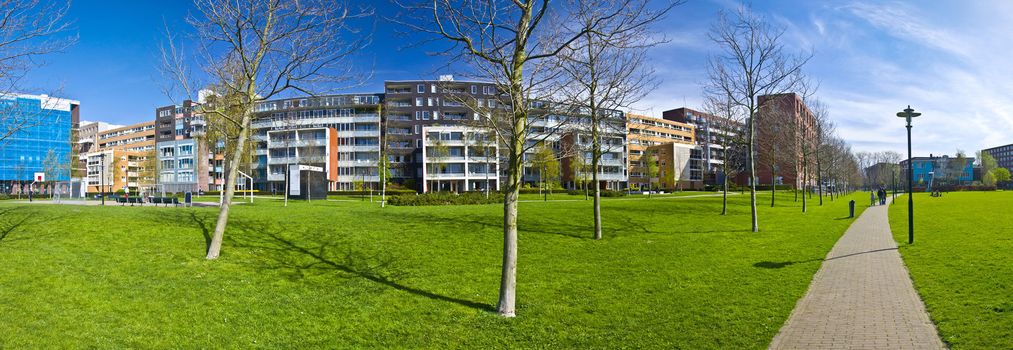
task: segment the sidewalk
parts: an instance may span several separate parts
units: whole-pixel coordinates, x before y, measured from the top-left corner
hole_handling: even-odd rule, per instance
[[[829,253],[813,280],[806,295],[799,301],[790,317],[772,341],[769,349],[943,349],[944,346],[921,301],[915,290],[891,234],[887,214],[888,206],[869,207],[850,227]]]

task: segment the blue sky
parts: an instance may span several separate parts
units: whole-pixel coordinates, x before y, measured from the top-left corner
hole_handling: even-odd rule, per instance
[[[915,120],[914,145],[916,155],[952,153],[958,148],[968,152],[1013,142],[1013,65],[1006,64],[1013,53],[1013,23],[1002,19],[1013,19],[1013,2],[997,1],[822,2],[818,1],[765,1],[754,4],[754,11],[785,27],[785,45],[794,50],[813,48],[816,54],[806,71],[822,84],[818,96],[827,103],[841,135],[857,150],[876,151],[885,150],[904,151],[904,127],[895,114],[909,104],[924,115]],[[28,82],[37,91],[55,91],[82,102],[82,119],[124,124],[140,122],[154,117],[154,107],[172,103],[161,91],[164,82],[157,69],[159,47],[164,41],[164,27],[180,28],[188,9],[185,1],[120,1],[76,0],[70,14],[81,40],[66,52],[46,58],[47,65],[33,72]],[[670,40],[650,52],[661,86],[637,104],[638,112],[658,117],[663,110],[685,106],[699,109],[707,55],[717,49],[705,36],[718,10],[735,8],[737,1],[691,0],[679,7],[657,29]],[[373,44],[357,59],[364,68],[374,67],[374,80],[354,91],[382,92],[382,80],[430,79],[445,72],[443,58],[427,56],[424,49],[406,46],[383,17],[397,14],[393,7],[379,1]]]

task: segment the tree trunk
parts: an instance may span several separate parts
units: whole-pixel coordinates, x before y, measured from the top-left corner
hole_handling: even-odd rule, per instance
[[[506,188],[504,199],[504,241],[501,282],[498,305],[498,315],[505,317],[515,317],[516,276],[518,247],[518,239],[517,224],[520,181],[523,169],[523,163],[524,131],[526,127],[526,115],[515,115],[514,119],[512,144],[510,148],[510,154]]]
[[[773,167],[772,166],[771,173],[771,207],[775,207],[776,184],[775,179],[776,178]]]
[[[754,115],[750,115],[750,119],[747,123],[749,129],[747,133],[747,143],[749,174],[751,180],[750,183],[750,199],[752,232],[759,232],[758,224],[757,209],[756,187],[757,179],[755,172],[754,135],[755,132]]]
[[[230,156],[228,173],[226,177],[224,198],[217,220],[213,237],[207,253],[206,259],[211,260],[219,258],[224,232],[228,222],[230,208],[234,194],[237,177],[243,150],[247,139],[249,135],[249,129],[251,117],[251,113],[248,109],[244,113],[238,139],[234,146]]]
[[[727,215],[727,201],[728,187],[728,183],[727,172],[725,172],[725,175],[723,181],[723,185],[722,206],[722,210],[721,215]]]

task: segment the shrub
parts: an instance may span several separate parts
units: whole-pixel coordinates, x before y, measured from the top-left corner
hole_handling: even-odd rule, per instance
[[[468,205],[487,204],[502,203],[504,197],[502,193],[498,192],[491,192],[487,199],[484,192],[466,192],[459,194],[447,192],[435,192],[431,193],[408,195],[396,195],[388,198],[388,203],[392,205],[401,206],[423,206],[446,205]]]
[[[405,195],[413,195],[417,193],[415,190],[401,189],[386,189],[386,196]],[[372,192],[368,191],[329,191],[328,195],[340,196],[341,195],[353,195],[357,196],[362,195],[368,195]],[[372,193],[374,195],[380,195],[381,191],[377,190],[373,190]]]
[[[601,191],[600,193],[601,197],[623,197],[627,195],[627,192],[623,191],[619,191],[607,190],[605,191]]]

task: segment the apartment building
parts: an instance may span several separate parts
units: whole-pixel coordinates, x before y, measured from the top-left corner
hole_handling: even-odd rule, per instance
[[[703,189],[703,176],[704,160],[702,154],[702,148],[692,144],[677,142],[669,142],[648,147],[647,152],[653,152],[657,158],[658,174],[657,183],[653,184],[655,188],[672,189]]]
[[[422,127],[423,145],[421,156],[423,166],[421,181],[423,192],[440,191],[460,192],[465,191],[498,191],[500,187],[499,172],[499,149],[496,139],[487,131],[462,125],[428,125]]]
[[[46,179],[50,181],[69,181],[71,174],[73,143],[73,137],[79,126],[80,101],[78,101],[44,95],[4,94],[0,96],[0,128],[6,130],[15,126],[10,123],[25,123],[31,127],[20,129],[8,136],[0,146],[0,182],[5,192],[27,191],[25,185],[33,179],[33,173],[47,171],[46,157],[52,153],[60,165],[47,174]]]
[[[650,147],[675,143],[692,146],[696,145],[696,128],[691,124],[627,113],[629,182],[631,186],[642,187],[651,183],[646,165],[642,159]],[[689,159],[685,158],[686,162],[683,167],[688,165]],[[690,180],[688,172],[687,177],[679,179]],[[673,151],[672,154],[678,153]]]
[[[798,94],[792,93],[758,96],[758,102],[761,108],[755,119],[756,135],[756,177],[759,184],[787,184],[801,189],[804,180],[815,185],[816,178],[814,165],[806,168],[804,160],[806,150],[815,150],[818,129],[815,117]]]
[[[990,155],[996,160],[998,168],[999,167],[1005,168],[1013,172],[1013,144],[1007,144],[1009,145],[1000,146],[982,150],[982,152],[988,153]]]
[[[425,192],[426,188],[423,179],[425,168],[425,162],[423,157],[424,127],[433,126],[454,126],[474,124],[479,120],[479,115],[473,111],[478,107],[485,108],[497,108],[499,94],[494,84],[475,81],[457,81],[451,76],[441,76],[439,80],[385,81],[385,118],[384,135],[392,180],[406,187]]]
[[[221,159],[212,155],[206,142],[202,142],[199,138],[205,131],[206,121],[200,116],[193,113],[197,103],[187,100],[181,105],[170,105],[156,108],[155,129],[156,150],[158,162],[157,190],[167,192],[192,192],[214,190],[220,190],[223,183],[222,174]]]
[[[701,149],[704,167],[704,184],[714,185],[722,183],[724,179],[723,166],[727,157],[738,157],[736,150],[726,150],[724,145],[729,144],[728,139],[739,136],[743,127],[741,123],[707,113],[694,110],[684,107],[663,111],[663,119],[688,124],[694,127],[694,138],[696,143]]]
[[[100,132],[103,132],[115,128],[123,127],[120,125],[116,125],[103,122],[94,122],[82,121],[79,128],[75,148],[78,156],[97,151],[97,146],[96,141]],[[80,162],[75,167],[72,177],[84,177],[84,169],[86,169],[86,159],[80,159]]]
[[[155,171],[156,163],[152,158],[156,157],[155,150],[155,120],[143,123],[126,126],[121,126],[98,132],[92,136],[94,148],[89,147],[89,152],[79,154],[80,161],[85,164],[84,180],[87,192],[114,192],[126,188],[133,193],[138,193],[143,188],[149,188],[153,186],[157,175]],[[90,124],[85,126],[89,132],[94,129]],[[98,130],[103,127],[98,124]]]
[[[275,100],[260,103],[255,107],[256,117],[252,125],[254,130],[252,138],[256,144],[253,165],[255,188],[265,191],[276,192],[283,191],[286,169],[292,164],[322,166],[327,174],[329,190],[355,190],[357,185],[367,189],[380,189],[379,161],[381,152],[381,128],[382,94],[344,94]]]

